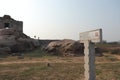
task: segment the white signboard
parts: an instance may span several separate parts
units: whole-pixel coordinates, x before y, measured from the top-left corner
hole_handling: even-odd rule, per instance
[[[97,30],[93,30],[85,32],[80,33],[80,41],[83,42],[87,40],[91,40],[89,41],[96,43],[97,42],[101,42],[102,40],[102,29],[95,29]]]

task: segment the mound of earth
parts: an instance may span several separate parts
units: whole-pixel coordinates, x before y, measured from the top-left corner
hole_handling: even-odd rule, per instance
[[[83,44],[82,44],[78,42],[73,40],[66,39],[64,40],[58,41],[54,41],[48,44],[49,45],[45,48],[45,52],[46,51],[51,54],[58,55],[69,56],[82,55],[83,55],[83,52],[84,48]]]
[[[25,51],[32,50],[36,47],[39,46],[39,42],[36,40],[32,39],[23,33],[21,32],[16,31],[18,30],[12,29],[0,29],[0,50],[1,48],[0,53],[7,53],[9,50],[9,54],[11,52],[12,53]]]

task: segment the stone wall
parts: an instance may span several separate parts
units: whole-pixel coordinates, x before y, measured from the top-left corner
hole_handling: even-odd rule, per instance
[[[0,17],[0,29],[4,29],[5,27],[5,29],[12,28],[17,30],[21,32],[23,32],[23,22],[21,21],[17,21],[13,19],[8,15],[4,15],[3,17]]]

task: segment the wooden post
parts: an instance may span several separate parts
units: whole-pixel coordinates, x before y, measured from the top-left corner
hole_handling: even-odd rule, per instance
[[[86,40],[85,42],[84,40],[84,48],[85,46],[84,51],[84,55],[85,53],[84,59],[85,63],[84,65],[85,73],[84,71],[85,79],[86,80],[95,80],[95,52],[94,43],[93,43],[90,41]]]

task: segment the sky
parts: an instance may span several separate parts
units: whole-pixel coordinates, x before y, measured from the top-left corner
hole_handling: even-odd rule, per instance
[[[31,37],[37,36],[35,37],[40,37],[40,39],[68,39],[79,40],[79,33],[82,32],[97,29],[102,28],[103,32],[103,40],[112,41],[119,41],[120,39],[119,34],[120,36],[120,0],[0,0],[0,14],[1,18],[4,14],[9,15],[16,20],[23,21],[23,28],[24,33]]]

